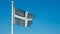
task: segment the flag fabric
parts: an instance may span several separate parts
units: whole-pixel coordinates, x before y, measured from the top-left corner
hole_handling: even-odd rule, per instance
[[[32,20],[34,17],[34,16],[26,11],[20,9],[14,8],[14,24],[21,25],[26,27],[32,24]]]

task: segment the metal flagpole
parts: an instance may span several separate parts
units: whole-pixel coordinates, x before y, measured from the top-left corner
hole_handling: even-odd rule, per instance
[[[13,24],[14,20],[13,22],[14,18],[13,20],[14,16],[13,12],[14,13],[13,11],[13,7],[14,1],[12,1],[12,18],[11,29],[11,34],[15,34],[13,32]]]

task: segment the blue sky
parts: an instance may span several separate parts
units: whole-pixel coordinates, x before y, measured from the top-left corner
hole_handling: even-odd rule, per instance
[[[14,1],[15,4],[14,5],[15,7],[26,11],[26,10],[34,15],[35,15],[35,20],[34,18],[32,23],[34,23],[29,27],[26,28],[21,26],[15,25],[14,26],[14,34],[60,34],[60,0],[14,0],[15,2]],[[0,0],[0,34],[11,34],[11,0]]]

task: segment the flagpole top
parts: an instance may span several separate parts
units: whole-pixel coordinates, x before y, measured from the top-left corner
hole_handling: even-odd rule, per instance
[[[14,3],[14,1],[10,1],[13,3]]]

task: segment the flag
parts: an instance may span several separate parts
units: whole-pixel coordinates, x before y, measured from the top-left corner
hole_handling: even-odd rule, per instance
[[[20,9],[14,8],[14,24],[15,24],[27,27],[28,25],[29,27],[32,23],[32,19],[35,17],[31,14],[27,12],[29,11],[25,11]]]

